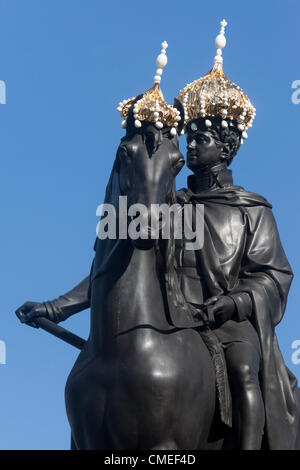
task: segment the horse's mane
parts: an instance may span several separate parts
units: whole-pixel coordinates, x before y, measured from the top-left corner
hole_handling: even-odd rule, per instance
[[[104,272],[108,270],[112,266],[110,262],[120,242],[120,239],[110,239],[112,238],[100,239],[97,235],[96,241],[94,246],[94,250],[98,253],[100,252],[100,260],[100,264],[97,266],[93,265],[92,279],[94,279]],[[114,162],[113,166],[106,189],[105,193],[104,204],[110,204],[114,206],[117,214],[119,210],[119,197],[121,193],[119,182],[119,174],[117,168],[117,157]]]
[[[193,322],[193,314],[195,314],[192,307],[186,302],[180,287],[175,265],[175,248],[174,225],[174,214],[171,212],[170,221],[170,240],[164,240],[165,244],[162,254],[164,261],[164,276],[166,284],[166,292],[168,300],[169,313],[170,313],[172,322],[175,326],[184,326],[180,323],[186,324],[187,319]],[[174,184],[168,202],[169,206],[177,203],[176,196],[175,182]],[[179,319],[179,325],[175,319],[174,316]],[[174,308],[176,313],[174,314]],[[171,309],[173,313],[172,315]]]

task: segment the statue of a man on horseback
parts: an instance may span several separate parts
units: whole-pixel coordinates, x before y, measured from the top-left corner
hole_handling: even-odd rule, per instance
[[[120,196],[127,196],[128,205],[139,204],[150,210],[151,205],[179,203],[183,212],[192,205],[194,215],[198,204],[204,205],[203,244],[200,249],[189,250],[185,236],[176,239],[172,230],[169,240],[151,237],[150,221],[144,217],[140,238],[96,240],[94,261],[90,274],[75,288],[55,300],[43,303],[27,302],[17,310],[18,318],[32,326],[38,326],[38,319],[43,316],[57,323],[86,308],[91,307],[91,334],[68,379],[66,390],[67,411],[75,449],[217,449],[222,448],[253,449],[299,449],[299,411],[297,382],[283,362],[274,330],[284,313],[288,293],[293,274],[282,248],[271,206],[266,199],[233,184],[232,174],[228,167],[247,135],[246,130],[252,126],[255,110],[244,92],[224,76],[222,66],[222,50],[226,43],[224,32],[226,23],[223,19],[220,33],[216,40],[217,53],[212,71],[182,89],[173,107],[165,102],[159,86],[162,70],[166,63],[166,42],[158,58],[154,86],[144,94],[121,103],[119,107],[126,133],[120,144],[107,188],[105,202],[117,208]],[[186,130],[188,167],[193,173],[188,179],[188,188],[175,192],[175,177],[184,164],[177,140],[184,124]],[[232,430],[228,413],[231,408],[226,396],[227,379],[222,372],[227,370],[232,400]],[[226,409],[221,422],[217,415],[224,405]],[[137,215],[130,215],[128,222],[136,220]],[[213,392],[218,389],[219,404]],[[158,214],[157,224],[162,223]]]

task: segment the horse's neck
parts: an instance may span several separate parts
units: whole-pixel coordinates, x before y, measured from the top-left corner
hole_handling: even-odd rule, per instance
[[[154,248],[146,250],[134,249],[129,263],[124,273],[116,284],[115,289],[116,296],[118,296],[121,304],[123,312],[126,311],[126,315],[122,322],[125,327],[132,327],[138,325],[149,324],[158,328],[166,327],[167,324],[164,312],[164,306],[162,288],[159,272],[157,264],[157,260]]]
[[[101,289],[102,293],[99,297],[97,303],[102,311],[94,314],[98,317],[93,319],[98,323],[100,312],[102,328],[110,335],[117,335],[139,326],[150,325],[155,328],[165,330],[171,328],[166,318],[162,284],[160,278],[155,250],[154,248],[146,250],[132,248],[131,242],[128,240],[120,244],[114,255],[114,260],[112,260],[113,267],[110,274],[109,272],[95,281],[95,291]]]

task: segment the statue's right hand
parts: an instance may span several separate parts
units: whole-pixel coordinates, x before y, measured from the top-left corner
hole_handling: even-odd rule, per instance
[[[39,328],[38,327],[37,323],[33,320],[39,317],[47,317],[47,311],[45,306],[43,303],[27,301],[20,307],[15,312],[17,316],[22,323],[26,323],[26,324],[35,328]]]

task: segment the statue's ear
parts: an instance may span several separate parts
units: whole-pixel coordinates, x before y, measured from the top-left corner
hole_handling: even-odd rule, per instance
[[[230,143],[228,141],[227,143],[223,143],[223,148],[221,154],[221,158],[224,160],[228,160],[232,152],[232,147]]]
[[[184,126],[184,109],[182,103],[176,98],[174,98],[174,105],[173,105],[178,111],[179,109],[181,119],[178,123],[178,128],[177,126],[178,134],[180,135],[182,130]]]

